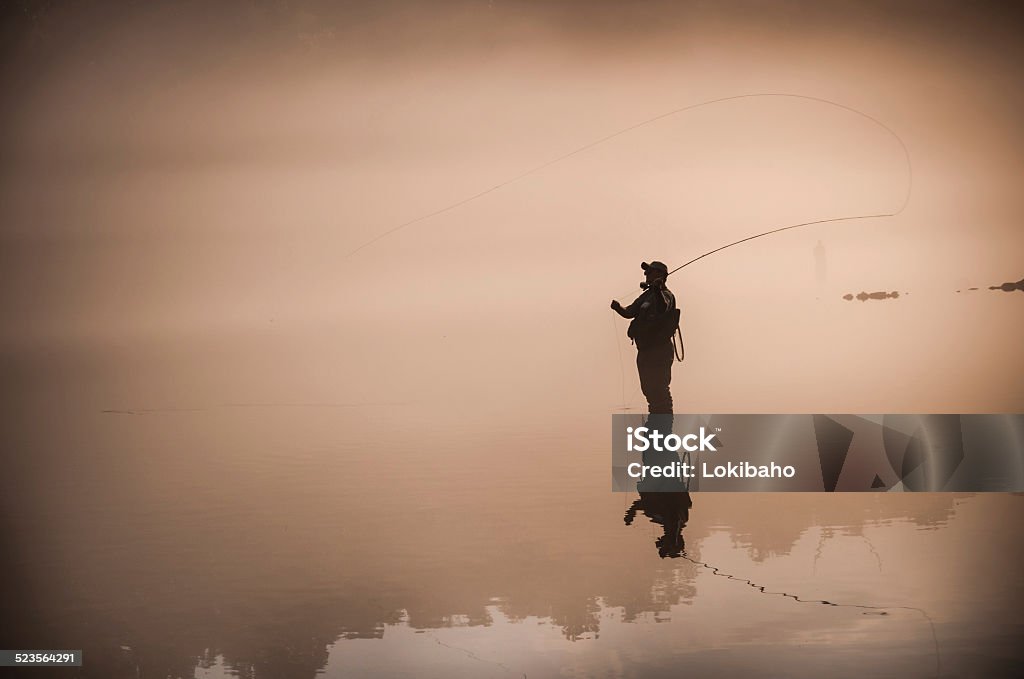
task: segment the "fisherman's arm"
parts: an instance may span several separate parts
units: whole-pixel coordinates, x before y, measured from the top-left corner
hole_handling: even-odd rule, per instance
[[[624,307],[616,300],[612,300],[611,305],[611,309],[617,312],[621,316],[625,318],[632,318],[635,316],[635,312],[631,310],[632,305],[629,307]]]
[[[618,313],[622,317],[631,319],[635,318],[641,307],[641,303],[643,295],[628,306],[624,307],[616,300],[612,300],[611,304],[611,308]]]

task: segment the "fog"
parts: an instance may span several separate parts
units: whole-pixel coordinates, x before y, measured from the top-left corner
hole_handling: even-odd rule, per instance
[[[725,102],[671,116],[616,137],[475,199],[372,241],[397,226],[459,203],[592,142],[669,111],[711,99],[758,92],[792,93],[833,101],[881,120],[907,144],[913,168],[910,202],[900,215],[801,228],[713,254],[668,279],[683,308],[687,361],[675,369],[676,410],[698,412],[1019,412],[1024,405],[1019,343],[1024,295],[955,295],[959,287],[995,285],[1021,277],[1020,48],[1009,17],[988,8],[878,5],[643,3],[627,15],[614,3],[590,3],[585,14],[570,3],[447,2],[427,10],[398,3],[346,4],[238,2],[210,9],[203,3],[57,4],[23,21],[5,54],[0,207],[2,348],[18,398],[62,399],[103,409],[159,409],[247,402],[365,404],[409,403],[483,416],[490,408],[563,419],[640,404],[630,345],[607,302],[636,294],[641,260],[660,259],[672,267],[726,243],[796,222],[897,211],[910,180],[899,142],[865,117],[819,101],[766,97]],[[850,306],[841,295],[859,290],[900,290],[899,300]],[[820,239],[827,254],[824,280],[816,281],[814,247]]]

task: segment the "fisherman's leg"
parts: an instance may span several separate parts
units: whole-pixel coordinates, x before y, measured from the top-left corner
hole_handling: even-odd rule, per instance
[[[650,350],[638,350],[637,355],[637,367],[641,390],[648,403],[649,412],[653,412],[652,408],[657,379],[656,372],[653,368],[654,363]]]
[[[672,406],[671,398],[666,381],[666,372],[664,359],[665,353],[660,347],[654,347],[638,351],[637,358],[637,364],[641,387],[647,401],[649,415],[644,424],[653,431],[658,431],[663,435],[667,435],[672,432],[673,427]],[[667,345],[669,361],[667,375],[670,380],[672,352],[671,345]]]
[[[648,387],[650,391],[645,391],[651,413],[662,413],[669,414],[673,412],[673,403],[670,390],[671,374],[674,358],[674,352],[671,344],[667,343],[653,348],[648,353]]]

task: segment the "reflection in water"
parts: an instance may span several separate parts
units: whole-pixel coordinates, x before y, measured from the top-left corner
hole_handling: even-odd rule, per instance
[[[692,503],[689,492],[677,493],[641,493],[626,512],[624,519],[626,525],[630,526],[639,510],[653,522],[662,526],[664,533],[655,542],[660,557],[678,557],[683,555],[685,544],[682,532],[687,523]]]
[[[930,628],[935,647],[935,673],[937,677],[941,673],[941,653],[935,629],[935,622],[926,610],[918,607],[897,605],[889,606],[874,605],[859,603],[839,603],[824,599],[807,599],[790,592],[769,590],[767,586],[753,581],[724,571],[719,567],[699,560],[682,553],[682,557],[690,562],[709,570],[713,575],[744,584],[764,595],[785,597],[799,603],[865,610],[865,614],[888,615],[890,610],[901,610],[910,611],[920,614],[927,622]]]
[[[689,513],[692,503],[688,489],[688,479],[680,477],[663,478],[645,477],[637,481],[638,497],[625,513],[624,520],[627,526],[631,525],[639,510],[654,523],[662,526],[663,534],[654,541],[660,557],[678,557],[683,554],[684,542],[682,531],[689,519]],[[656,450],[653,446],[642,454],[642,465],[656,467],[672,467],[681,462],[689,463],[688,453],[685,460],[681,460],[677,452],[666,450]],[[670,414],[650,414],[644,425],[650,430],[649,435],[659,434],[663,437],[673,433],[674,416]]]
[[[854,654],[869,667],[934,667],[935,643],[927,620],[902,606],[927,610],[942,650],[943,672],[967,674],[973,665],[999,675],[998,658],[1018,659],[1006,639],[1020,631],[1014,605],[1022,599],[1016,570],[1024,537],[1024,497],[1007,495],[893,494],[699,494],[695,514],[685,487],[641,488],[638,496],[608,493],[605,460],[593,460],[605,429],[592,447],[571,445],[561,436],[501,430],[499,436],[457,438],[446,426],[422,427],[403,412],[404,432],[384,427],[398,415],[345,409],[248,408],[128,417],[113,415],[72,416],[5,463],[18,483],[3,484],[5,561],[0,566],[11,591],[2,614],[10,647],[83,647],[87,665],[65,677],[197,677],[436,676],[670,675],[680,648],[686,648],[694,673],[713,671],[723,649],[736,649],[723,672],[755,674],[767,662],[789,676],[820,676],[824,654]],[[885,610],[799,604],[787,596],[765,596],[740,580],[803,599],[881,607]],[[430,452],[416,465],[396,464],[422,449]]]

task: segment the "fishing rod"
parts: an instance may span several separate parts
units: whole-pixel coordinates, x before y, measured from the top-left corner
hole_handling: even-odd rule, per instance
[[[601,137],[550,160],[543,162],[491,187],[430,212],[396,225],[363,243],[345,255],[346,260],[368,247],[406,228],[459,208],[552,166],[631,132],[668,118],[701,108],[732,101],[762,98],[772,98],[801,100],[823,104],[855,114],[870,121],[897,140],[903,153],[907,170],[907,182],[905,195],[899,208],[893,212],[834,217],[788,225],[743,238],[704,253],[671,270],[668,275],[675,273],[703,258],[742,243],[792,229],[828,223],[897,216],[903,212],[909,203],[913,182],[913,166],[908,148],[901,137],[878,118],[852,107],[826,98],[786,92],[758,92],[716,98],[680,107],[646,119]],[[625,381],[623,376],[623,392],[625,389]]]
[[[793,96],[829,104],[857,114],[871,121],[882,128],[898,141],[903,152],[907,171],[906,191],[903,200],[898,209],[892,212],[863,215],[847,216],[815,220],[781,227],[750,236],[727,244],[704,253],[671,270],[667,275],[674,273],[710,255],[736,245],[752,240],[784,231],[812,225],[864,219],[895,217],[902,213],[910,202],[913,180],[913,167],[908,148],[900,136],[894,131],[875,117],[848,106],[825,99],[800,95],[785,95],[767,94],[747,96]]]
[[[812,225],[864,219],[892,217],[898,216],[906,207],[906,201],[902,207],[895,212],[853,216],[847,216],[817,220],[784,226],[740,239],[706,252],[669,271],[666,275],[667,277],[696,262],[715,253],[745,242],[784,231]],[[624,294],[632,294],[633,290]]]
[[[849,106],[824,98],[788,93],[755,93],[712,100],[686,107],[652,119],[634,127],[638,127],[670,115],[700,107],[737,99],[760,97],[784,97],[802,99],[830,105],[856,114],[870,121],[885,131],[898,142],[903,153],[906,166],[906,188],[902,202],[896,210],[888,212],[827,218],[783,226],[740,239],[710,250],[669,271],[665,278],[706,257],[739,244],[792,229],[821,224],[867,219],[896,217],[906,209],[911,197],[913,182],[913,166],[909,150],[902,138],[892,129],[876,117]]]
[[[642,122],[596,141],[563,157],[568,157],[615,137],[653,122],[694,109],[735,100],[767,97],[798,99],[824,104],[850,112],[868,120],[891,136],[899,143],[906,166],[906,189],[902,201],[895,211],[858,215],[848,215],[814,220],[787,225],[762,232],[736,240],[703,253],[674,268],[666,274],[666,278],[692,264],[711,255],[746,242],[789,230],[823,224],[868,219],[895,217],[902,213],[909,203],[913,185],[913,163],[907,146],[898,133],[876,117],[852,107],[825,98],[799,94],[770,92],[738,95],[710,100],[680,108]],[[679,338],[679,348],[675,345],[676,334],[673,335],[673,349],[677,360],[683,361],[682,349],[683,343],[681,329],[677,325],[676,332]],[[620,376],[623,394],[625,390],[625,374],[622,368],[618,335],[616,333],[616,348],[620,355]],[[629,410],[624,395],[622,409]],[[631,289],[626,295],[634,293]]]

